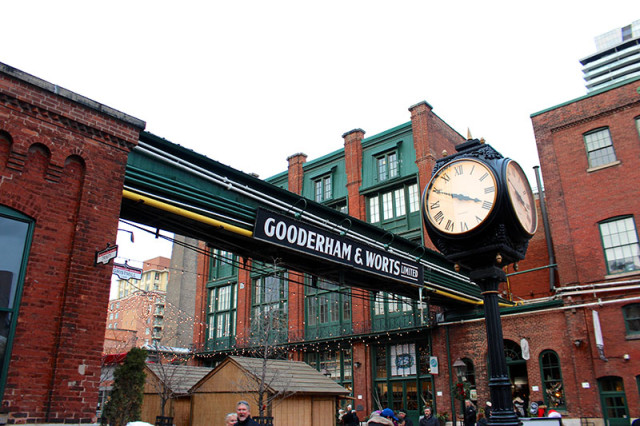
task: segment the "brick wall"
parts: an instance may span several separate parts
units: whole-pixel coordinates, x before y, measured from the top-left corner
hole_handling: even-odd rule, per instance
[[[560,283],[564,285],[579,282],[585,283],[603,279],[607,273],[597,223],[614,216],[632,214],[637,218],[640,214],[640,205],[637,201],[638,189],[637,182],[640,177],[640,142],[634,119],[640,115],[640,95],[637,91],[640,82],[636,81],[602,93],[581,99],[537,115],[532,118],[547,195],[549,217],[559,268]],[[584,133],[602,127],[609,127],[618,163],[596,170],[590,170],[583,138]]]
[[[0,130],[5,136],[0,156],[0,203],[34,218],[35,225],[2,408],[7,413],[9,422],[33,422],[94,421],[100,375],[101,354],[110,286],[111,265],[94,265],[95,252],[115,242],[124,174],[128,152],[136,144],[144,123],[104,107],[100,112],[99,104],[66,91],[55,90],[52,85],[3,65],[0,69]]]

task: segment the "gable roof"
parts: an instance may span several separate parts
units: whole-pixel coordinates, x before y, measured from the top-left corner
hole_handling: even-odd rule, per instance
[[[327,395],[349,395],[349,391],[307,364],[301,361],[279,360],[270,360],[267,360],[265,383],[267,383],[272,392],[280,392],[302,394]],[[211,373],[211,377],[228,364],[233,363],[257,381],[262,373],[262,358],[257,358],[234,356],[229,356]]]
[[[146,364],[146,366],[156,377],[159,381],[165,381],[173,393],[177,395],[182,395],[190,393],[192,387],[213,370],[212,368],[183,365],[165,364]]]

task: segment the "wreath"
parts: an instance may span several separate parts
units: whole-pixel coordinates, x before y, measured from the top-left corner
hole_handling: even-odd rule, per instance
[[[470,398],[470,395],[471,387],[470,383],[465,381],[466,382],[461,382],[457,383],[454,389],[453,396],[457,399],[461,401],[463,401]]]

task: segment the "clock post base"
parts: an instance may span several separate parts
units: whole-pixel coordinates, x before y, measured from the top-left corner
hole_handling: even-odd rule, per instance
[[[502,327],[498,303],[498,288],[500,283],[506,281],[506,274],[502,269],[496,266],[475,269],[470,272],[470,279],[480,287],[483,296],[489,360],[491,375],[489,384],[492,406],[491,416],[487,419],[489,426],[516,426],[521,424],[513,408],[511,389],[504,352],[504,347]]]

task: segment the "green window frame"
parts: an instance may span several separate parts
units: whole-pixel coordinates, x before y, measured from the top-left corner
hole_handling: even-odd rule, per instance
[[[430,372],[431,340],[430,335],[426,343],[419,344],[412,342],[400,342],[392,344],[373,345],[371,353],[373,377],[373,401],[379,401],[382,406],[387,406],[395,410],[400,409],[407,409],[409,413],[417,418],[426,406],[430,406],[435,414],[437,410],[435,396],[433,390],[433,377]],[[411,363],[410,374],[400,374],[399,364],[408,367]],[[407,356],[407,347],[411,352],[411,362]]]
[[[419,194],[417,182],[372,195],[368,198],[369,216],[369,223],[373,223],[384,222],[407,216],[409,214],[419,212],[420,208]]]
[[[408,328],[424,325],[428,323],[428,308],[426,303],[413,300],[409,298],[385,292],[377,292],[372,294],[371,306],[372,322],[373,331],[394,330]],[[421,312],[423,316],[421,321],[420,316]]]
[[[640,117],[636,117],[635,120],[636,129],[638,133],[639,138],[640,136]]]
[[[608,127],[604,127],[587,132],[583,136],[590,168],[593,168],[616,162],[616,156],[610,132]]]
[[[556,352],[552,350],[546,350],[541,352],[539,358],[542,383],[542,388],[545,405],[550,408],[559,409],[566,409],[565,397],[560,360]]]
[[[333,195],[332,178],[331,174],[328,174],[314,180],[314,193],[315,201],[319,202],[323,202],[332,199]]]
[[[236,328],[237,304],[237,283],[226,283],[221,285],[209,286],[208,292],[207,344],[206,342],[207,350],[213,350],[228,349],[234,346],[235,342]]]
[[[622,307],[623,316],[625,325],[626,333],[626,337],[636,337],[640,338],[640,303],[635,303],[631,304],[628,304]]]
[[[314,368],[333,380],[353,393],[353,371],[352,352],[350,348],[345,348],[341,349],[331,349],[323,351],[313,352],[307,352],[305,355],[305,362]]]
[[[394,150],[383,154],[376,157],[377,177],[380,182],[395,178],[399,176],[399,163],[398,152]]]
[[[209,281],[213,281],[217,279],[234,276],[237,272],[236,267],[236,255],[228,251],[215,248],[212,248],[210,252],[209,261]]]
[[[19,308],[23,292],[25,275],[29,256],[29,252],[33,236],[35,222],[31,218],[5,206],[0,206],[0,283],[2,284],[0,294],[0,340],[4,340],[4,347],[0,354],[0,398],[4,393],[9,367]]]
[[[633,216],[628,216],[610,219],[599,223],[599,227],[606,265],[608,274],[616,274],[640,270],[640,247],[635,222]]]
[[[331,282],[326,280],[318,279],[317,283],[313,284],[313,278],[307,276],[307,282],[311,281],[311,285],[306,286],[305,295],[306,318],[305,325],[306,340],[333,337],[351,334],[352,330],[351,322],[352,318],[351,293],[350,289]]]
[[[251,333],[250,342],[252,346],[261,346],[266,344],[273,345],[281,344],[286,342],[288,337],[288,279],[286,271],[281,270],[274,273],[252,278],[252,302]]]

